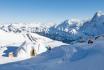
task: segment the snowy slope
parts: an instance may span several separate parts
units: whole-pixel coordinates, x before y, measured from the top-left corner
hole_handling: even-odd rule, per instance
[[[34,33],[25,32],[21,33],[17,33],[7,32],[0,30],[0,59],[1,57],[0,62],[0,64],[4,64],[5,63],[18,61],[26,59],[31,57],[30,52],[32,48],[36,49],[36,51],[37,55],[47,51],[47,48],[45,47],[49,47],[48,46],[52,48],[62,45],[66,45],[66,44],[59,41],[57,41],[50,39],[46,37],[44,37]],[[12,59],[8,58],[8,54],[11,52],[13,52],[16,57]]]
[[[48,51],[44,53],[30,59],[24,61],[14,62],[16,63],[11,63],[3,65],[0,65],[0,69],[5,70],[22,70],[20,69],[25,70],[68,70],[66,69],[75,70],[103,70],[104,68],[104,42],[103,40],[97,40],[99,39],[95,40],[93,44],[87,44],[87,42],[85,43],[77,43],[73,45],[65,45],[58,47],[55,48],[50,51]]]
[[[26,42],[25,40],[24,45],[22,45],[18,50],[18,54],[17,52],[18,55],[16,56],[21,57],[30,57],[30,53],[31,49],[33,49],[34,48],[37,54],[40,54],[47,51],[47,47],[51,47],[52,48],[62,45],[66,45],[66,44],[59,41],[57,41],[44,37],[34,33],[29,33],[25,35]]]
[[[11,32],[5,32],[1,30],[0,31],[0,46],[4,46],[12,44],[17,42],[18,43],[23,42],[25,38],[20,34],[16,34]]]

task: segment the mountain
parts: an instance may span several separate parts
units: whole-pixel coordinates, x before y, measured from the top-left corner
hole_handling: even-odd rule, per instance
[[[85,22],[81,28],[80,27],[80,31],[86,35],[90,36],[94,36],[104,34],[104,14],[100,12],[96,12],[92,19],[89,21]]]
[[[41,24],[20,24],[22,23],[18,24],[12,24],[0,25],[0,29],[5,31],[8,32],[21,33],[25,32],[23,33],[27,32],[36,33],[38,34],[52,39],[55,40],[61,41],[67,43],[71,43],[77,41],[79,41],[83,39],[84,40],[89,39],[87,38],[92,37],[104,34],[104,14],[100,11],[98,12],[96,12],[93,17],[89,20],[83,21],[76,19],[65,20],[65,21],[59,24],[49,23],[43,24],[39,23]]]
[[[83,23],[79,20],[77,19],[66,20],[60,24],[54,26],[49,29],[49,32],[51,35],[54,35],[56,40],[60,40],[64,42],[70,43],[71,41],[73,41],[79,38],[80,37],[80,34],[79,31],[78,32],[79,28],[82,26]],[[53,30],[54,30],[54,31]],[[53,32],[52,31],[53,31]],[[52,34],[51,33],[52,33]]]
[[[75,41],[80,41],[81,39],[85,40],[91,37],[92,37],[104,34],[104,14],[103,13],[99,11],[100,12],[96,12],[94,16],[93,15],[92,19],[84,21],[81,21],[77,19],[66,20],[63,22],[50,28],[49,31],[49,36],[56,40],[61,40],[61,41],[69,43]],[[51,36],[52,34],[54,37],[54,38]]]

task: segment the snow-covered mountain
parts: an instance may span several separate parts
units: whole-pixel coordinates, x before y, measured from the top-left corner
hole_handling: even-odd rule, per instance
[[[54,35],[56,40],[60,40],[64,42],[67,42],[70,43],[71,41],[73,41],[79,38],[80,36],[79,30],[80,28],[83,24],[80,20],[77,19],[65,20],[65,21],[59,24],[54,26],[49,29],[49,32],[51,35]],[[54,31],[53,31],[54,30]],[[53,32],[52,31],[53,31]]]
[[[93,36],[104,34],[104,14],[100,12],[96,12],[92,19],[89,21],[85,22],[81,28],[80,27],[80,31],[86,35]]]
[[[104,34],[104,14],[101,12],[96,12],[94,16],[93,15],[92,19],[86,21],[82,21],[74,19],[70,20],[66,20],[62,23],[55,26],[54,27],[55,29],[53,35],[54,33],[55,37],[58,37],[56,36],[61,37],[59,38],[65,42],[68,42],[78,40],[83,39],[83,40],[91,36],[95,36]],[[52,31],[53,30],[49,31],[52,32]]]
[[[7,32],[13,32],[17,33],[26,32],[33,32],[31,33],[36,32],[41,32],[46,31],[46,29],[45,31],[46,27],[40,24],[27,24],[19,23],[17,24],[3,24],[0,26],[0,30],[1,29]]]
[[[96,12],[92,18],[92,19],[84,21],[83,21],[76,19],[66,20],[63,22],[59,24],[55,24],[51,23],[51,25],[47,23],[48,24],[40,24],[42,23],[38,24],[8,24],[0,25],[0,29],[1,29],[7,32],[22,33],[20,32],[24,33],[22,32],[26,33],[25,32],[37,33],[39,34],[55,40],[63,41],[64,42],[69,43],[73,41],[78,41],[82,39],[85,40],[89,38],[91,35],[92,37],[95,36],[104,34],[104,27],[103,29],[104,25],[104,15],[103,13],[99,11],[100,12]]]

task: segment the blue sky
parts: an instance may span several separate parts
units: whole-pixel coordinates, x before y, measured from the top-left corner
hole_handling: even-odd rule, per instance
[[[92,17],[93,16],[95,12],[100,10],[104,12],[104,0],[0,0],[0,23],[13,23],[18,22],[16,23],[21,22],[44,22],[42,23],[49,22],[53,22],[58,23],[63,21],[67,19],[74,18],[84,19],[90,17]]]

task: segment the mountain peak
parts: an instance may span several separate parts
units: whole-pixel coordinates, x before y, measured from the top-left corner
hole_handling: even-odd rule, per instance
[[[70,25],[73,25],[71,24],[82,22],[78,19],[72,18],[74,19],[66,20],[63,22],[66,23]]]
[[[99,11],[95,13],[95,16],[99,17],[103,15],[104,15],[104,13],[101,12],[103,11]]]
[[[102,16],[104,16],[104,13],[101,11],[97,11],[99,12],[96,12],[92,19],[92,21],[96,21],[97,20]]]

